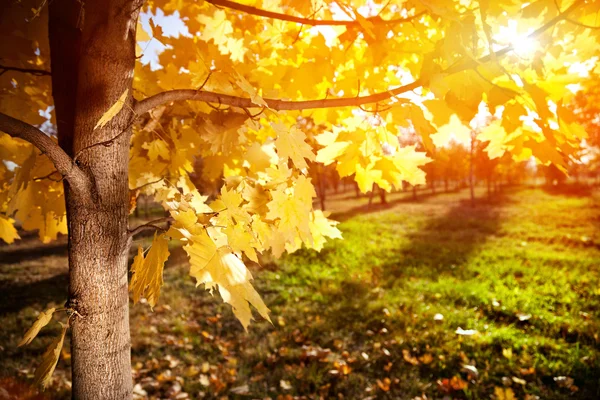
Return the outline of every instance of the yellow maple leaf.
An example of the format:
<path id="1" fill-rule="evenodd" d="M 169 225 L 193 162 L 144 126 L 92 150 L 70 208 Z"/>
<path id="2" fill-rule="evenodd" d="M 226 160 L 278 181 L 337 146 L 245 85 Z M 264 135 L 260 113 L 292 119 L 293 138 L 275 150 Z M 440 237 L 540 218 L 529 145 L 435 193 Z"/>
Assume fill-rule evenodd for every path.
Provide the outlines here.
<path id="1" fill-rule="evenodd" d="M 62 329 L 61 333 L 48 347 L 42 357 L 42 363 L 35 369 L 34 382 L 35 384 L 41 386 L 42 390 L 45 390 L 50 383 L 52 375 L 58 362 L 62 348 L 68 325 L 61 323 Z"/>
<path id="2" fill-rule="evenodd" d="M 503 126 L 499 123 L 496 122 L 482 129 L 480 133 L 477 135 L 477 139 L 483 142 L 489 142 L 485 149 L 490 159 L 494 159 L 502 156 L 508 148 L 505 142 L 507 137 L 507 134 Z"/>
<path id="3" fill-rule="evenodd" d="M 374 183 L 381 181 L 382 177 L 382 171 L 374 169 L 374 165 L 370 164 L 365 167 L 359 164 L 356 164 L 356 171 L 355 180 L 357 183 L 361 192 L 366 193 L 371 191 Z"/>
<path id="4" fill-rule="evenodd" d="M 163 283 L 163 271 L 164 265 L 169 255 L 168 246 L 168 241 L 162 234 L 158 235 L 155 233 L 151 248 L 144 259 L 142 248 L 138 246 L 138 253 L 135 258 L 131 268 L 132 274 L 130 289 L 133 293 L 134 304 L 138 302 L 142 295 L 146 297 L 148 302 L 151 307 L 155 306 L 160 295 L 160 289 Z"/>
<path id="5" fill-rule="evenodd" d="M 125 104 L 129 90 L 130 89 L 126 89 L 116 102 L 105 112 L 94 127 L 94 130 L 98 128 L 102 128 L 116 116 L 121 110 Z"/>
<path id="6" fill-rule="evenodd" d="M 419 168 L 419 167 L 432 161 L 432 159 L 426 156 L 426 152 L 416 152 L 416 145 L 400 147 L 394 156 L 393 161 L 396 167 L 401 174 L 401 179 L 413 185 L 424 184 L 426 183 L 425 172 Z"/>
<path id="7" fill-rule="evenodd" d="M 285 160 L 287 158 L 291 159 L 295 166 L 300 169 L 306 169 L 308 166 L 305 160 L 313 161 L 315 160 L 315 156 L 310 145 L 305 142 L 306 136 L 304 132 L 294 126 L 290 128 L 281 123 L 273 123 L 272 126 L 278 136 L 275 143 L 278 155 Z"/>
<path id="8" fill-rule="evenodd" d="M 150 160 L 154 162 L 159 157 L 166 161 L 170 160 L 170 151 L 168 146 L 165 141 L 161 140 L 162 139 L 158 139 L 150 142 L 147 142 L 142 145 L 143 148 L 148 150 L 148 156 Z"/>
<path id="9" fill-rule="evenodd" d="M 212 208 L 206 204 L 209 196 L 203 196 L 198 192 L 199 191 L 195 189 L 189 193 L 188 198 L 189 196 L 188 203 L 194 210 L 198 214 L 205 214 L 213 212 Z"/>
<path id="10" fill-rule="evenodd" d="M 470 143 L 471 137 L 471 129 L 463 124 L 456 114 L 453 114 L 450 118 L 449 122 L 439 127 L 436 133 L 431 135 L 430 136 L 435 146 L 440 147 L 446 146 L 452 140 L 453 140 L 459 143 L 466 144 Z"/>
<path id="11" fill-rule="evenodd" d="M 37 335 L 41 329 L 49 323 L 52 318 L 55 308 L 50 308 L 40 313 L 36 320 L 31 327 L 27 330 L 22 339 L 17 346 L 19 347 L 30 344 Z"/>
<path id="12" fill-rule="evenodd" d="M 256 252 L 254 248 L 257 244 L 253 235 L 248 231 L 244 225 L 238 223 L 236 224 L 227 226 L 222 232 L 227 236 L 228 246 L 235 252 L 239 254 L 242 252 L 251 260 L 258 263 L 258 260 Z"/>
<path id="13" fill-rule="evenodd" d="M 342 235 L 340 230 L 336 226 L 339 222 L 328 219 L 326 214 L 321 210 L 314 210 L 312 213 L 309 225 L 313 241 L 312 249 L 319 251 L 323 248 L 326 241 L 326 237 L 333 239 L 342 239 Z"/>
<path id="14" fill-rule="evenodd" d="M 247 211 L 242 208 L 241 205 L 243 201 L 242 195 L 234 190 L 228 190 L 224 185 L 221 190 L 221 194 L 217 200 L 213 201 L 210 205 L 213 211 L 218 214 L 214 218 L 215 224 L 226 226 L 233 222 L 231 221 L 249 223 L 251 218 Z"/>
<path id="15" fill-rule="evenodd" d="M 272 196 L 272 200 L 267 205 L 269 210 L 265 218 L 275 221 L 279 220 L 278 228 L 282 233 L 282 237 L 293 237 L 297 231 L 307 236 L 310 234 L 310 229 L 308 224 L 309 218 L 308 219 L 311 204 L 307 204 L 290 190 L 286 190 L 282 188 L 271 192 Z"/>
<path id="16" fill-rule="evenodd" d="M 244 56 L 247 50 L 244 44 L 244 40 L 240 39 L 228 38 L 224 47 L 225 47 L 226 51 L 229 55 L 232 61 L 236 61 L 242 63 L 244 62 Z"/>
<path id="17" fill-rule="evenodd" d="M 204 230 L 203 232 L 192 237 L 189 242 L 184 248 L 190 259 L 190 275 L 197 280 L 197 285 L 204 284 L 206 288 L 212 291 L 217 288 L 224 301 L 232 306 L 235 315 L 246 330 L 252 317 L 249 305 L 254 306 L 263 318 L 269 320 L 268 309 L 250 282 L 253 277 L 240 258 L 235 255 L 226 247 L 217 248 L 214 242 Z"/>
<path id="18" fill-rule="evenodd" d="M 11 218 L 6 217 L 0 214 L 0 238 L 4 241 L 9 244 L 13 243 L 15 239 L 20 239 L 20 238 L 14 225 L 15 220 Z"/>
<path id="19" fill-rule="evenodd" d="M 227 20 L 227 14 L 221 9 L 215 11 L 212 17 L 205 15 L 201 15 L 197 17 L 197 20 L 205 26 L 200 37 L 202 40 L 207 41 L 213 40 L 216 45 L 226 45 L 228 37 L 227 36 L 233 32 L 233 28 L 231 22 Z"/>
<path id="20" fill-rule="evenodd" d="M 316 161 L 325 164 L 323 165 L 328 165 L 332 163 L 339 157 L 343 154 L 350 144 L 350 142 L 338 142 L 332 141 L 323 148 L 317 151 Z M 326 134 L 322 134 L 321 137 Z M 321 142 L 318 143 L 322 144 Z"/>
<path id="21" fill-rule="evenodd" d="M 264 100 L 258 93 L 256 89 L 240 74 L 236 72 L 236 80 L 235 82 L 238 86 L 243 91 L 250 96 L 251 101 L 255 104 L 262 107 L 268 107 L 267 103 Z"/>
<path id="22" fill-rule="evenodd" d="M 246 185 L 241 193 L 243 197 L 247 202 L 244 206 L 244 208 L 253 213 L 264 213 L 266 210 L 266 206 L 269 201 L 268 191 L 261 186 L 257 184 L 258 185 Z"/>

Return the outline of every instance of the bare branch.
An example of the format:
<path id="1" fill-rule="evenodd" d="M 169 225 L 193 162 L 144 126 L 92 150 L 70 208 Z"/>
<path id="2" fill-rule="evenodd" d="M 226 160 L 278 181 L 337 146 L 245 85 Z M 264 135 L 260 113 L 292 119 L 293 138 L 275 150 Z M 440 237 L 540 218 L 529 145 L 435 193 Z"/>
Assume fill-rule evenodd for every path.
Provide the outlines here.
<path id="1" fill-rule="evenodd" d="M 599 29 L 600 29 L 600 26 L 596 26 L 588 25 L 572 19 L 566 18 L 564 20 L 572 24 L 585 28 L 594 30 Z"/>
<path id="2" fill-rule="evenodd" d="M 135 191 L 140 190 L 145 187 L 158 183 L 164 180 L 165 179 L 164 177 L 154 181 L 148 182 L 142 185 L 132 189 L 129 190 L 131 191 Z"/>
<path id="3" fill-rule="evenodd" d="M 223 7 L 243 12 L 247 14 L 298 23 L 300 24 L 314 26 L 335 26 L 360 27 L 360 24 L 356 21 L 326 20 L 321 20 L 310 18 L 301 17 L 275 12 L 269 11 L 246 5 L 237 3 L 229 0 L 206 0 L 207 2 L 219 7 Z M 389 20 L 384 20 L 380 18 L 371 18 L 370 20 L 373 24 L 392 25 L 411 21 L 418 18 L 427 12 L 421 12 L 412 16 L 404 18 L 400 18 Z"/>
<path id="4" fill-rule="evenodd" d="M 39 69 L 28 68 L 14 67 L 2 65 L 0 65 L 0 75 L 7 71 L 14 71 L 18 72 L 27 73 L 37 76 L 50 76 L 52 72 L 48 71 Z"/>
<path id="5" fill-rule="evenodd" d="M 70 183 L 72 187 L 82 189 L 87 186 L 87 176 L 74 163 L 67 153 L 47 135 L 37 128 L 31 125 L 2 113 L 0 113 L 0 130 L 14 137 L 25 140 L 37 147 L 42 153 L 46 154 L 53 163 L 57 171 Z"/>
<path id="6" fill-rule="evenodd" d="M 62 176 L 58 179 L 53 179 L 51 175 L 58 174 L 58 172 L 59 171 L 55 170 L 46 175 L 34 178 L 32 179 L 35 181 L 39 181 L 43 180 L 48 179 L 55 182 L 59 182 L 62 181 L 63 177 Z"/>
<path id="7" fill-rule="evenodd" d="M 157 226 L 156 224 L 172 222 L 170 221 L 174 220 L 170 217 L 165 217 L 163 218 L 157 219 L 136 227 L 135 229 L 129 230 L 129 237 L 131 238 L 140 233 L 149 230 L 155 230 L 166 231 L 166 229 L 162 227 Z"/>
<path id="8" fill-rule="evenodd" d="M 411 83 L 386 91 L 364 96 L 298 101 L 293 101 L 274 99 L 264 99 L 270 109 L 277 110 L 297 110 L 354 106 L 381 102 L 403 93 L 419 88 L 426 82 L 420 78 Z M 192 89 L 176 89 L 156 94 L 136 103 L 134 107 L 135 114 L 140 115 L 158 106 L 175 101 L 191 100 L 243 108 L 257 108 L 256 104 L 252 103 L 251 99 L 242 97 L 206 91 L 200 91 Z M 445 74 L 453 74 L 474 68 L 480 64 L 488 62 L 505 55 L 514 50 L 514 46 L 510 45 L 478 59 L 463 59 L 441 72 Z M 569 13 L 581 5 L 586 0 L 576 0 L 570 7 L 528 35 L 527 38 L 535 38 L 557 23 L 565 19 Z"/>
<path id="9" fill-rule="evenodd" d="M 257 108 L 257 105 L 247 98 L 205 91 L 199 91 L 192 89 L 181 89 L 162 92 L 138 102 L 135 106 L 136 114 L 140 115 L 160 105 L 174 101 L 190 100 L 201 101 L 223 105 L 227 105 L 240 108 Z M 274 99 L 264 99 L 270 109 L 277 110 L 299 110 L 306 109 L 356 106 L 363 104 L 373 103 L 386 100 L 396 95 L 412 90 L 421 86 L 422 82 L 418 80 L 410 84 L 393 89 L 389 91 L 366 96 L 348 98 L 328 99 L 311 100 L 303 101 L 290 101 Z"/>

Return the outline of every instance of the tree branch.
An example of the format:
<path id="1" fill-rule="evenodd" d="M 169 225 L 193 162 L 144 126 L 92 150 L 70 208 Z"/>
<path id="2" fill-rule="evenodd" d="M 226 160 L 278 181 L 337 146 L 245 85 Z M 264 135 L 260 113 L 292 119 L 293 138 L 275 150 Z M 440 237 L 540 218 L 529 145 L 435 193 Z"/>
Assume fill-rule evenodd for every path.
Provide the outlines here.
<path id="1" fill-rule="evenodd" d="M 85 174 L 76 166 L 71 158 L 65 153 L 63 149 L 48 136 L 36 127 L 2 113 L 0 113 L 0 131 L 4 132 L 13 137 L 22 139 L 34 145 L 52 161 L 57 170 L 73 187 L 83 189 L 86 185 L 88 180 Z"/>
<path id="2" fill-rule="evenodd" d="M 30 68 L 12 67 L 8 66 L 0 65 L 0 75 L 7 71 L 14 71 L 18 72 L 27 73 L 38 76 L 50 76 L 51 72 L 49 71 L 37 69 Z"/>
<path id="3" fill-rule="evenodd" d="M 300 24 L 314 26 L 334 26 L 361 27 L 358 21 L 323 20 L 294 16 L 286 14 L 264 10 L 255 7 L 237 3 L 229 0 L 206 0 L 207 2 L 219 7 L 223 7 L 243 12 L 247 14 L 298 23 Z M 408 22 L 418 18 L 427 12 L 423 11 L 407 18 L 400 18 L 389 20 L 384 20 L 377 17 L 368 19 L 374 24 L 390 25 Z"/>
<path id="4" fill-rule="evenodd" d="M 166 217 L 157 219 L 136 227 L 135 229 L 129 230 L 129 237 L 131 238 L 140 233 L 149 230 L 155 230 L 153 231 L 159 230 L 166 231 L 167 229 L 158 226 L 155 224 L 163 223 L 167 223 L 173 220 L 171 217 Z"/>
<path id="5" fill-rule="evenodd" d="M 250 99 L 236 96 L 205 91 L 198 91 L 194 89 L 177 89 L 159 93 L 155 95 L 140 101 L 134 107 L 136 114 L 140 115 L 157 106 L 174 101 L 187 100 L 193 100 L 232 106 L 242 108 L 256 108 L 260 107 L 253 103 Z M 389 91 L 359 97 L 300 101 L 290 101 L 275 99 L 264 99 L 270 109 L 277 110 L 299 110 L 306 109 L 357 106 L 363 104 L 374 103 L 388 99 L 396 95 L 412 90 L 423 85 L 419 79 L 410 84 L 395 88 Z"/>
<path id="6" fill-rule="evenodd" d="M 299 101 L 291 101 L 275 99 L 264 99 L 270 109 L 277 110 L 295 110 L 355 106 L 384 101 L 398 95 L 421 87 L 425 82 L 421 77 L 412 83 L 394 88 L 390 90 L 365 96 Z M 192 89 L 176 89 L 159 93 L 137 102 L 134 107 L 135 114 L 140 115 L 158 106 L 175 101 L 191 100 L 243 108 L 258 108 L 249 98 Z M 461 60 L 440 73 L 447 74 L 453 74 L 477 67 L 480 63 L 485 63 L 505 55 L 515 49 L 510 45 L 504 48 L 480 58 Z M 569 13 L 581 5 L 586 0 L 576 0 L 570 7 L 528 35 L 527 38 L 535 38 L 557 23 L 565 19 Z M 222 2 L 226 0 L 206 0 Z"/>

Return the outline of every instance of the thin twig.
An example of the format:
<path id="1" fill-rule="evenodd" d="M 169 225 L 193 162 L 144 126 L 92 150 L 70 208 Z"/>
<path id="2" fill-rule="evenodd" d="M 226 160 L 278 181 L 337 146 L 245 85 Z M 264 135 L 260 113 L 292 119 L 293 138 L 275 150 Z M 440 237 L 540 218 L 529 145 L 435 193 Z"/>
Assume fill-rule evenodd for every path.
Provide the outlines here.
<path id="1" fill-rule="evenodd" d="M 56 170 L 55 170 L 50 173 L 44 176 L 33 178 L 34 181 L 40 181 L 46 179 L 53 180 L 51 181 L 57 182 L 61 182 L 63 179 L 62 174 L 60 179 L 52 179 L 51 176 L 55 174 L 60 173 Z"/>
<path id="2" fill-rule="evenodd" d="M 165 231 L 168 229 L 158 226 L 155 224 L 172 222 L 174 218 L 170 217 L 164 217 L 159 219 L 154 220 L 128 231 L 129 233 L 129 237 L 131 238 L 140 233 L 147 230 L 156 230 Z"/>
<path id="3" fill-rule="evenodd" d="M 0 65 L 0 69 L 3 73 L 7 71 L 12 71 L 26 73 L 31 74 L 35 76 L 50 76 L 52 72 L 45 70 L 29 68 L 14 67 L 2 65 Z"/>
<path id="4" fill-rule="evenodd" d="M 112 146 L 117 139 L 122 135 L 130 130 L 131 127 L 135 124 L 136 118 L 134 117 L 125 129 L 112 138 L 105 141 L 95 143 L 85 147 L 80 150 L 75 156 L 73 160 L 74 163 L 77 163 L 78 159 L 84 151 L 86 151 L 94 147 L 102 145 L 103 146 L 108 147 Z"/>
<path id="5" fill-rule="evenodd" d="M 160 182 L 164 180 L 165 179 L 164 177 L 155 181 L 149 182 L 146 183 L 138 187 L 129 190 L 133 191 L 136 191 L 141 189 L 147 186 L 149 186 Z"/>

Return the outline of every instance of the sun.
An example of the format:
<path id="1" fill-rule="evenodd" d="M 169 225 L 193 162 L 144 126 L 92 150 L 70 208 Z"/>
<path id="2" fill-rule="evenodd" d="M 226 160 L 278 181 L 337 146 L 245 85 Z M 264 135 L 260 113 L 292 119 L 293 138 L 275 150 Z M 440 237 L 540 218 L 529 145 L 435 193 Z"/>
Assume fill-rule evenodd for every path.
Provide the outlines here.
<path id="1" fill-rule="evenodd" d="M 507 26 L 500 26 L 499 31 L 493 38 L 495 43 L 494 46 L 496 51 L 507 46 L 511 46 L 516 55 L 522 58 L 531 58 L 538 48 L 539 44 L 537 40 L 531 37 L 530 34 L 533 30 L 533 28 L 526 30 L 518 26 L 517 20 L 509 20 Z"/>

